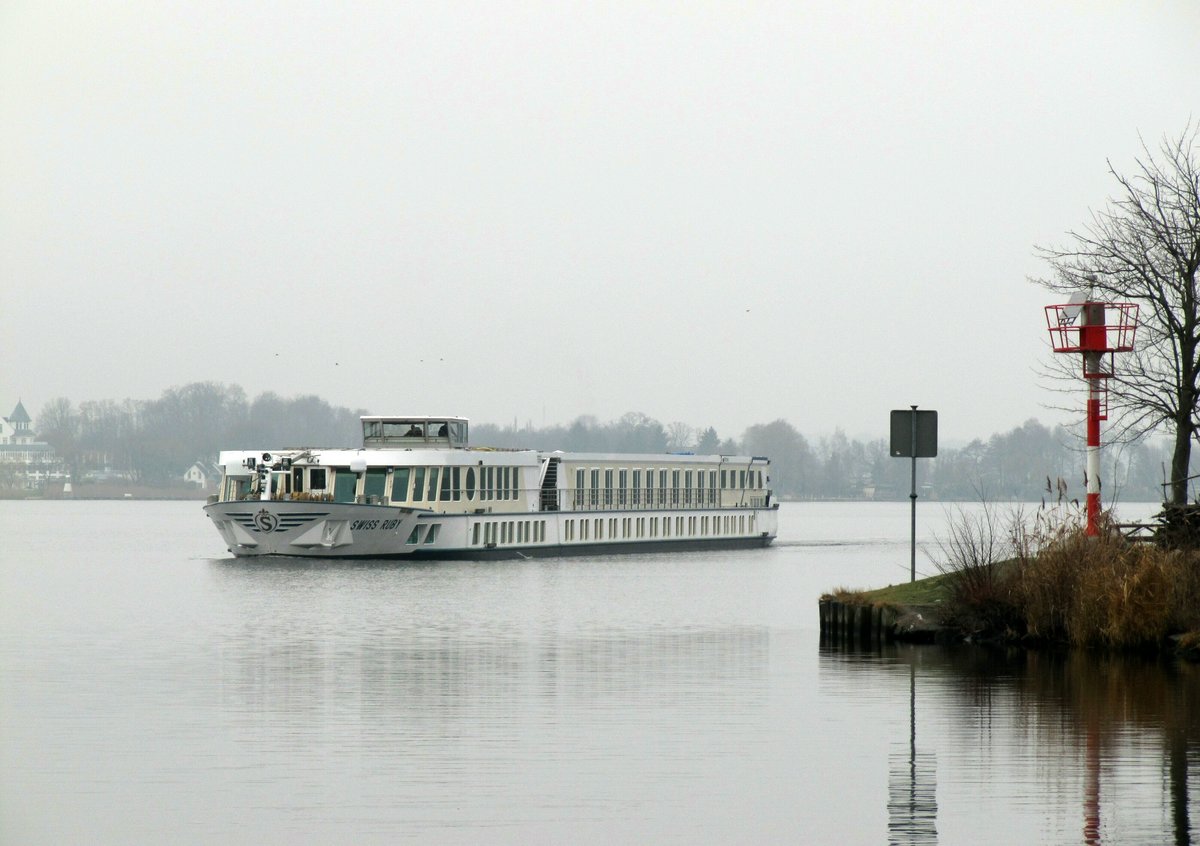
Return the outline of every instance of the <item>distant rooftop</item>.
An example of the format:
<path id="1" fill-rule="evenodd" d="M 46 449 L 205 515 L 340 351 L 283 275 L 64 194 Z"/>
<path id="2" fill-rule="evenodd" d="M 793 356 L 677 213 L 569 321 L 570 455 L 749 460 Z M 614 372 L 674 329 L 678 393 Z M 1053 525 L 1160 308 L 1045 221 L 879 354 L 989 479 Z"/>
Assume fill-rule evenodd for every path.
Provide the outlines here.
<path id="1" fill-rule="evenodd" d="M 25 409 L 21 400 L 18 400 L 18 403 L 9 417 L 3 418 L 12 425 L 23 424 L 30 424 L 32 420 Z"/>

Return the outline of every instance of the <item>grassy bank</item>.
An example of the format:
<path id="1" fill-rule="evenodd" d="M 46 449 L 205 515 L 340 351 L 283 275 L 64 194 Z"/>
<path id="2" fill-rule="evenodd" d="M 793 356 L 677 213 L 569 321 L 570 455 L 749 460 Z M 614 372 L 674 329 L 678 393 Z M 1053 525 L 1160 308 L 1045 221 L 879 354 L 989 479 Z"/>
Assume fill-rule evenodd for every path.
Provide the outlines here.
<path id="1" fill-rule="evenodd" d="M 830 596 L 839 602 L 892 608 L 899 612 L 916 607 L 933 615 L 947 633 L 974 640 L 1151 650 L 1174 649 L 1196 654 L 1200 643 L 1200 550 L 1165 549 L 1150 543 L 1132 543 L 1114 531 L 1090 539 L 1077 529 L 1032 535 L 1019 528 L 994 537 L 989 534 L 996 526 L 956 528 L 957 536 L 942 544 L 941 574 L 918 582 L 869 591 L 836 591 Z"/>

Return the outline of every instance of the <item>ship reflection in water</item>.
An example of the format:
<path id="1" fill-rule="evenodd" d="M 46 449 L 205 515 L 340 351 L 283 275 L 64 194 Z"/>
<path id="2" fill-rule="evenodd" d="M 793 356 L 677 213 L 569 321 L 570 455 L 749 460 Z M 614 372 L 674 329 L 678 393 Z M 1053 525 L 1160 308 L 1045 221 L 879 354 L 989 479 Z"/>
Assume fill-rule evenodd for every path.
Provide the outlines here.
<path id="1" fill-rule="evenodd" d="M 763 626 L 640 631 L 606 630 L 529 641 L 501 632 L 479 632 L 473 637 L 436 631 L 379 637 L 377 642 L 338 646 L 337 637 L 254 637 L 257 648 L 241 637 L 222 665 L 222 695 L 225 705 L 247 711 L 286 714 L 343 707 L 390 713 L 410 721 L 430 719 L 443 722 L 466 711 L 495 709 L 497 703 L 538 702 L 550 707 L 625 705 L 751 705 L 765 695 L 769 634 Z"/>
<path id="2" fill-rule="evenodd" d="M 886 699 L 894 707 L 894 735 L 889 754 L 888 841 L 895 844 L 939 843 L 939 810 L 948 821 L 941 834 L 945 842 L 1031 842 L 1019 829 L 1022 809 L 1006 820 L 1005 803 L 1041 802 L 1041 829 L 1032 835 L 1032 842 L 1153 842 L 1184 844 L 1196 842 L 1191 830 L 1190 762 L 1200 738 L 1200 667 L 1185 663 L 1082 651 L 1036 651 L 902 645 L 869 650 L 822 646 L 822 675 L 844 693 L 846 684 L 865 685 L 864 675 L 888 678 L 889 695 L 873 694 L 876 706 Z M 1031 781 L 1041 786 L 1041 796 L 1021 796 L 1016 786 Z"/>

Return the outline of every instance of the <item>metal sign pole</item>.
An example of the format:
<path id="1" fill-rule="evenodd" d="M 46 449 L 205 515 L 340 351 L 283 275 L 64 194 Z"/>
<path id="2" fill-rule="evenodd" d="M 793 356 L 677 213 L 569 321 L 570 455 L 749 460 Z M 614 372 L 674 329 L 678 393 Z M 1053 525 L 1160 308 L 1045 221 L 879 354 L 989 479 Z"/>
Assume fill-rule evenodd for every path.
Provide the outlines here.
<path id="1" fill-rule="evenodd" d="M 916 478 L 917 436 L 917 405 L 911 405 L 912 415 L 911 438 L 912 447 L 911 452 L 912 456 L 911 463 L 911 490 L 910 494 L 911 510 L 911 527 L 910 546 L 911 550 L 910 565 L 910 583 L 915 581 L 916 537 L 916 503 L 917 499 Z"/>
<path id="2" fill-rule="evenodd" d="M 890 421 L 890 454 L 894 457 L 911 457 L 911 489 L 910 493 L 911 509 L 910 574 L 910 581 L 916 582 L 916 503 L 917 499 L 916 472 L 916 458 L 921 457 L 937 457 L 937 410 L 918 411 L 918 405 L 911 405 L 909 410 L 892 410 Z"/>

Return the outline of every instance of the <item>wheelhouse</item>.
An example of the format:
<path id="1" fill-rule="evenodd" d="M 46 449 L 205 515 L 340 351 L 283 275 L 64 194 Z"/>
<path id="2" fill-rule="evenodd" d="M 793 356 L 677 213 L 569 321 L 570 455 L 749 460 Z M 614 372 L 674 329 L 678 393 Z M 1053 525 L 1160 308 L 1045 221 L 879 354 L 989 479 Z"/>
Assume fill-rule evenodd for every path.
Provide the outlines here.
<path id="1" fill-rule="evenodd" d="M 361 418 L 363 429 L 363 443 L 365 448 L 468 448 L 468 419 L 460 417 L 387 417 L 365 416 Z"/>

